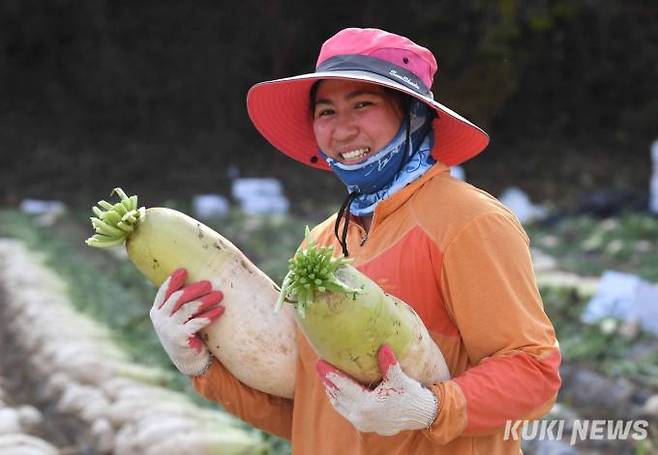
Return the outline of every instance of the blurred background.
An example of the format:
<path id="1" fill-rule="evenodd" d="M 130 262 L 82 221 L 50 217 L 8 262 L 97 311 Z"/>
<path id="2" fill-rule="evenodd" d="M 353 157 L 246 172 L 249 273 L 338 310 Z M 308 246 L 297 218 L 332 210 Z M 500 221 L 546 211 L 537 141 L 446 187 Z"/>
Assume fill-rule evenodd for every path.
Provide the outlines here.
<path id="1" fill-rule="evenodd" d="M 236 165 L 244 176 L 266 173 L 284 178 L 288 195 L 295 198 L 297 184 L 311 178 L 320 186 L 343 192 L 333 177 L 288 160 L 259 137 L 246 115 L 245 96 L 251 84 L 313 70 L 320 43 L 345 26 L 373 26 L 407 35 L 436 52 L 439 68 L 434 87 L 436 98 L 487 130 L 493 139 L 486 153 L 465 166 L 469 181 L 494 193 L 513 183 L 537 198 L 570 208 L 584 192 L 605 189 L 646 192 L 650 169 L 649 144 L 655 138 L 658 115 L 656 4 L 645 1 L 412 1 L 403 3 L 375 1 L 266 2 L 247 0 L 236 3 L 155 1 L 3 0 L 0 4 L 0 152 L 2 156 L 0 199 L 10 206 L 23 196 L 54 197 L 84 203 L 118 183 L 153 197 L 180 196 L 227 187 L 229 166 Z M 316 197 L 334 199 L 334 194 L 318 189 Z"/>
<path id="2" fill-rule="evenodd" d="M 245 111 L 246 90 L 257 82 L 312 71 L 321 43 L 344 26 L 378 27 L 407 36 L 434 51 L 439 67 L 433 89 L 436 99 L 484 128 L 492 137 L 488 150 L 462 167 L 464 179 L 502 199 L 516 211 L 530 233 L 539 285 L 549 314 L 556 326 L 564 354 L 563 387 L 555 415 L 562 419 L 648 419 L 651 430 L 645 440 L 601 441 L 525 443 L 527 453 L 657 453 L 658 377 L 658 293 L 658 144 L 652 161 L 651 146 L 658 137 L 658 3 L 650 1 L 576 0 L 483 1 L 413 0 L 401 3 L 383 0 L 298 2 L 294 1 L 48 0 L 0 0 L 0 238 L 0 271 L 12 269 L 16 242 L 42 254 L 48 269 L 57 271 L 73 307 L 108 328 L 133 362 L 171 375 L 150 381 L 179 392 L 206 409 L 164 359 L 145 314 L 154 292 L 120 254 L 109 255 L 84 248 L 90 206 L 117 186 L 140 196 L 141 205 L 169 205 L 197 216 L 230 239 L 277 282 L 308 225 L 316 224 L 337 209 L 346 189 L 332 174 L 314 170 L 283 156 L 256 133 Z M 42 421 L 24 430 L 72 453 L 109 453 L 122 426 L 111 419 L 91 432 L 91 417 L 62 398 L 67 380 L 39 392 L 48 381 L 25 367 L 26 347 L 17 347 L 17 326 L 0 322 L 0 378 L 4 376 L 12 410 L 27 404 L 42 414 Z M 277 210 L 247 208 L 242 197 L 253 190 L 278 194 Z M 277 453 L 290 451 L 285 442 L 233 423 Z M 17 284 L 6 280 L 0 303 L 6 322 L 15 316 L 9 304 Z M 204 213 L 200 196 L 214 209 Z M 15 391 L 29 383 L 24 396 Z"/>

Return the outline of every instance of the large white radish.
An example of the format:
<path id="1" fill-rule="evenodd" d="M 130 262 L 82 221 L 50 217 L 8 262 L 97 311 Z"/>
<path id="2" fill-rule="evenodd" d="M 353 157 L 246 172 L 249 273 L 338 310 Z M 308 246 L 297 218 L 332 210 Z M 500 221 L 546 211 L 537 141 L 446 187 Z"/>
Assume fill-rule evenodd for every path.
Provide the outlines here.
<path id="1" fill-rule="evenodd" d="M 195 219 L 175 210 L 167 208 L 138 208 L 136 196 L 128 197 L 120 188 L 116 188 L 120 201 L 114 204 L 101 200 L 93 210 L 96 216 L 91 221 L 97 233 L 87 240 L 88 246 L 107 247 L 125 244 L 130 261 L 157 287 L 178 267 L 186 267 L 189 281 L 208 280 L 225 295 L 221 303 L 227 308 L 220 318 L 201 332 L 209 349 L 235 377 L 248 386 L 267 393 L 288 398 L 293 397 L 297 354 L 293 311 L 288 310 L 275 314 L 273 310 L 279 294 L 279 287 L 259 269 L 236 247 L 224 237 Z"/>

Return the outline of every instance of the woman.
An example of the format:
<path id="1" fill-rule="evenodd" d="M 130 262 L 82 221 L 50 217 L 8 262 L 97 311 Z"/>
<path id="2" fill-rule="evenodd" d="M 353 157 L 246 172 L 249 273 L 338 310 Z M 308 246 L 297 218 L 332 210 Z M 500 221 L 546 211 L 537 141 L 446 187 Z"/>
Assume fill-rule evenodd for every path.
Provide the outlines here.
<path id="1" fill-rule="evenodd" d="M 349 192 L 341 211 L 313 229 L 313 239 L 353 258 L 353 264 L 385 289 L 414 307 L 444 355 L 453 379 L 426 387 L 404 374 L 388 346 L 379 349 L 379 362 L 384 381 L 374 390 L 365 389 L 318 357 L 301 334 L 298 338 L 299 356 L 294 400 L 270 396 L 241 384 L 217 361 L 212 359 L 194 332 L 221 314 L 221 294 L 210 290 L 208 282 L 184 287 L 185 271 L 177 271 L 160 289 L 152 313 L 154 325 L 174 364 L 190 377 L 199 392 L 256 427 L 291 440 L 294 453 L 412 453 L 519 453 L 519 441 L 504 439 L 504 428 L 508 420 L 536 418 L 549 410 L 558 391 L 560 354 L 552 325 L 545 314 L 534 279 L 526 235 L 516 218 L 492 196 L 450 176 L 448 166 L 460 164 L 481 152 L 489 142 L 485 132 L 436 101 L 430 90 L 437 63 L 430 51 L 401 36 L 374 29 L 344 29 L 323 44 L 314 73 L 258 84 L 249 91 L 247 102 L 250 118 L 263 136 L 278 149 L 309 166 L 333 171 L 346 185 Z M 165 301 L 194 315 L 193 324 L 159 309 Z"/>

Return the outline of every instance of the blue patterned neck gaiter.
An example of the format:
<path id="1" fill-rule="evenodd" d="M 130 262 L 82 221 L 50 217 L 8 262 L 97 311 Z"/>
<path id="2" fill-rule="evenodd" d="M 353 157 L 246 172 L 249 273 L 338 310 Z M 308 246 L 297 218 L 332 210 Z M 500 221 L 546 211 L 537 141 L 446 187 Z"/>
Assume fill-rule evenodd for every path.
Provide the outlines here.
<path id="1" fill-rule="evenodd" d="M 321 154 L 341 181 L 346 185 L 349 193 L 358 192 L 350 206 L 350 212 L 358 216 L 372 213 L 378 202 L 388 197 L 425 173 L 436 161 L 431 157 L 432 139 L 432 124 L 435 114 L 429 107 L 415 98 L 411 98 L 408 116 L 404 121 L 393 139 L 384 147 L 363 162 L 351 165 L 344 164 L 328 156 L 320 150 Z"/>

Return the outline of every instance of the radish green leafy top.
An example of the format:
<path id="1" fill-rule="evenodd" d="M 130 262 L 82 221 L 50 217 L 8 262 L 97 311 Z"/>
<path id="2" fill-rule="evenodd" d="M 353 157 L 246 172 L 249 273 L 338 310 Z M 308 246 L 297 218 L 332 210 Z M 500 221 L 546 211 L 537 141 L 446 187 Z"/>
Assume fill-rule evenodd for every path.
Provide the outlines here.
<path id="1" fill-rule="evenodd" d="M 93 227 L 96 233 L 85 241 L 86 244 L 93 247 L 109 247 L 119 245 L 125 242 L 128 237 L 133 231 L 137 222 L 144 218 L 145 214 L 145 207 L 138 208 L 138 197 L 135 195 L 129 197 L 121 188 L 114 188 L 110 195 L 117 194 L 119 198 L 119 202 L 112 204 L 104 200 L 99 201 L 96 206 L 92 207 L 92 210 L 96 216 L 90 218 Z"/>
<path id="2" fill-rule="evenodd" d="M 275 312 L 279 310 L 284 301 L 295 306 L 300 316 L 305 317 L 305 308 L 308 304 L 312 304 L 319 294 L 330 292 L 348 294 L 356 294 L 362 292 L 361 289 L 349 287 L 335 276 L 335 270 L 348 265 L 351 261 L 343 257 L 336 258 L 332 256 L 333 246 L 318 247 L 311 238 L 308 225 L 305 232 L 306 248 L 300 250 L 289 261 L 289 271 L 284 279 Z"/>

